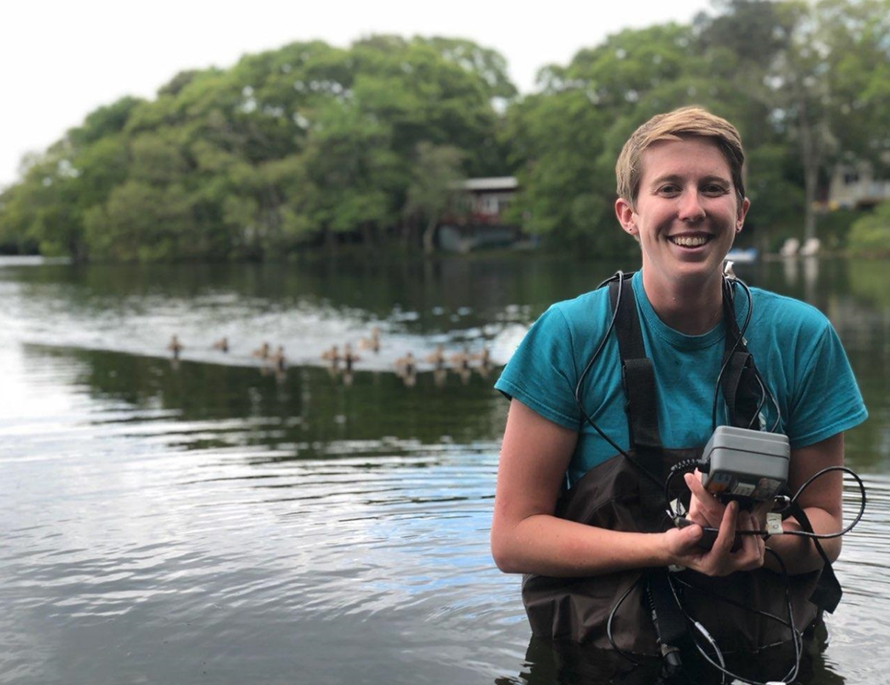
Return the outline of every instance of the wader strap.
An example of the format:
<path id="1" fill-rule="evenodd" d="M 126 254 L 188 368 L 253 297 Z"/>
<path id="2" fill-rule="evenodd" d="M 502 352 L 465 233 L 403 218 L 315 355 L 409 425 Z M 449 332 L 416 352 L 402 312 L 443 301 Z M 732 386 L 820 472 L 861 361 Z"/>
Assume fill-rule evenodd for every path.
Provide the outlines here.
<path id="1" fill-rule="evenodd" d="M 628 416 L 630 444 L 632 448 L 645 450 L 661 451 L 662 447 L 658 428 L 657 393 L 653 365 L 646 355 L 632 285 L 629 277 L 621 285 L 621 302 L 617 310 L 615 328 L 618 340 L 622 367 L 622 379 L 626 400 L 626 412 Z M 610 282 L 610 300 L 614 312 L 618 302 L 619 281 Z"/>
<path id="2" fill-rule="evenodd" d="M 758 382 L 756 369 L 752 355 L 748 352 L 745 341 L 741 334 L 736 317 L 732 287 L 728 281 L 724 279 L 723 288 L 723 298 L 724 320 L 726 329 L 724 363 L 730 355 L 721 383 L 724 400 L 728 409 L 730 423 L 737 427 L 759 429 L 757 417 L 763 392 Z"/>
<path id="3" fill-rule="evenodd" d="M 809 599 L 814 605 L 832 614 L 842 598 L 843 590 L 833 570 L 832 564 L 824 550 L 818 538 L 810 538 L 823 561 L 823 567 L 816 586 Z M 789 511 L 797 520 L 804 531 L 814 533 L 813 527 L 806 514 L 800 505 L 795 502 L 789 507 Z"/>
<path id="4" fill-rule="evenodd" d="M 679 608 L 671 590 L 667 569 L 662 568 L 648 570 L 648 596 L 659 641 L 664 647 L 686 648 L 689 637 L 689 632 L 686 620 Z"/>

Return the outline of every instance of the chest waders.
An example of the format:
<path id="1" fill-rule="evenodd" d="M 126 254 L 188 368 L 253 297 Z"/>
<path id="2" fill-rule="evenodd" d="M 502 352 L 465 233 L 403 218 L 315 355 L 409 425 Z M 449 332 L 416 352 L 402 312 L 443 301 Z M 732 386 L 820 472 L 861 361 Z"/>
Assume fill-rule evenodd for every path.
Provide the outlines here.
<path id="1" fill-rule="evenodd" d="M 666 513 L 668 504 L 663 486 L 671 467 L 681 461 L 700 458 L 703 446 L 668 450 L 661 444 L 657 415 L 657 391 L 652 363 L 646 356 L 632 287 L 629 281 L 623 284 L 615 325 L 619 346 L 630 439 L 630 456 L 653 477 L 646 477 L 630 460 L 617 455 L 593 467 L 558 499 L 555 514 L 561 518 L 613 530 L 643 533 L 662 533 L 674 525 Z M 533 633 L 540 637 L 586 643 L 605 650 L 612 647 L 606 629 L 613 606 L 620 602 L 611 624 L 612 638 L 619 651 L 640 655 L 662 655 L 661 643 L 682 648 L 689 645 L 688 622 L 673 597 L 665 567 L 618 572 L 591 577 L 565 578 L 525 575 L 521 592 Z M 790 629 L 779 621 L 787 621 L 789 591 L 795 627 L 801 631 L 813 625 L 821 614 L 814 601 L 820 600 L 818 589 L 830 598 L 821 604 L 831 612 L 841 593 L 829 566 L 821 584 L 819 571 L 789 577 L 790 592 L 782 575 L 763 569 L 716 578 L 688 570 L 676 573 L 679 600 L 688 614 L 703 625 L 724 653 L 751 652 L 793 641 Z M 721 386 L 731 422 L 740 427 L 756 426 L 762 392 L 751 355 L 747 351 L 736 321 L 730 285 L 724 284 L 724 321 L 727 328 L 724 361 L 730 356 Z M 618 298 L 619 278 L 630 278 L 621 274 L 610 282 L 610 298 L 614 312 Z M 673 478 L 677 488 L 672 497 L 681 496 L 679 478 Z M 752 609 L 768 612 L 778 619 L 755 613 Z"/>

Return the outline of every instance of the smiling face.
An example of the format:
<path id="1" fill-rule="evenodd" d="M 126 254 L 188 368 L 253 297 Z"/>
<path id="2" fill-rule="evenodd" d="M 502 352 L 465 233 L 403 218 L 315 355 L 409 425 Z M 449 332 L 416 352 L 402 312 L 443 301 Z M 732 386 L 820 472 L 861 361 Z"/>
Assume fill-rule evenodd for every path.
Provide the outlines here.
<path id="1" fill-rule="evenodd" d="M 649 283 L 662 290 L 682 285 L 704 286 L 710 279 L 719 282 L 723 261 L 743 223 L 749 204 L 747 198 L 740 204 L 733 184 L 728 162 L 714 141 L 703 137 L 688 137 L 683 139 L 658 141 L 646 149 L 642 156 L 642 174 L 634 207 L 625 198 L 616 201 L 616 213 L 623 228 L 637 238 L 641 245 L 644 276 Z"/>

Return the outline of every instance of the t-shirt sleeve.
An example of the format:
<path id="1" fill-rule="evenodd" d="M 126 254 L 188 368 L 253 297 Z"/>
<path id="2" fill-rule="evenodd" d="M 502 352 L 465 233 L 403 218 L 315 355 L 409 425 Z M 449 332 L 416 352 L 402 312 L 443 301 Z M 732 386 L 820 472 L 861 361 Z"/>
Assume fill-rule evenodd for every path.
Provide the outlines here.
<path id="1" fill-rule="evenodd" d="M 564 315 L 555 304 L 549 308 L 532 326 L 503 371 L 494 387 L 510 399 L 515 398 L 545 418 L 567 428 L 578 430 L 580 416 L 574 398 L 574 389 L 576 382 L 572 335 Z"/>
<path id="2" fill-rule="evenodd" d="M 808 446 L 849 429 L 863 422 L 869 416 L 842 344 L 831 324 L 826 321 L 821 334 L 817 336 L 797 389 L 788 424 L 790 440 L 792 448 Z"/>

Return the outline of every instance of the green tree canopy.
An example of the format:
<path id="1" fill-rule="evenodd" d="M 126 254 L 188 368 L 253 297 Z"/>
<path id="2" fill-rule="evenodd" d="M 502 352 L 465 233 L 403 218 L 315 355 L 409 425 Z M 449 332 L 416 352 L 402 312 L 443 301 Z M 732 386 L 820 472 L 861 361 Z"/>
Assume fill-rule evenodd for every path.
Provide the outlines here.
<path id="1" fill-rule="evenodd" d="M 313 245 L 360 241 L 374 247 L 394 239 L 420 245 L 456 177 L 518 175 L 521 189 L 511 207 L 511 219 L 550 244 L 582 246 L 599 256 L 621 255 L 636 249 L 614 229 L 615 161 L 628 134 L 654 114 L 694 103 L 730 120 L 740 129 L 747 151 L 746 186 L 753 205 L 747 223 L 762 240 L 815 235 L 817 202 L 824 199 L 831 172 L 838 163 L 868 163 L 880 175 L 890 168 L 890 0 L 715 0 L 713 8 L 686 25 L 671 23 L 621 31 L 577 52 L 566 65 L 545 65 L 539 72 L 536 92 L 520 97 L 508 76 L 505 59 L 494 50 L 462 38 L 375 35 L 338 49 L 321 41 L 294 42 L 279 49 L 246 56 L 229 69 L 188 70 L 175 75 L 150 101 L 127 97 L 94 111 L 57 143 L 24 161 L 22 179 L 0 195 L 0 244 L 95 260 L 283 258 Z"/>
<path id="2" fill-rule="evenodd" d="M 230 69 L 191 70 L 175 75 L 150 102 L 127 97 L 88 115 L 84 123 L 31 162 L 25 177 L 0 197 L 0 242 L 37 245 L 45 253 L 67 253 L 79 258 L 120 260 L 278 258 L 309 244 L 355 235 L 372 244 L 403 233 L 409 190 L 416 169 L 418 145 L 426 144 L 459 151 L 459 175 L 501 173 L 505 164 L 497 133 L 502 121 L 494 101 L 514 98 L 516 91 L 506 74 L 506 62 L 497 52 L 463 39 L 372 36 L 341 50 L 318 41 L 289 44 L 280 49 L 244 57 Z"/>

